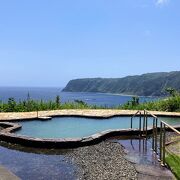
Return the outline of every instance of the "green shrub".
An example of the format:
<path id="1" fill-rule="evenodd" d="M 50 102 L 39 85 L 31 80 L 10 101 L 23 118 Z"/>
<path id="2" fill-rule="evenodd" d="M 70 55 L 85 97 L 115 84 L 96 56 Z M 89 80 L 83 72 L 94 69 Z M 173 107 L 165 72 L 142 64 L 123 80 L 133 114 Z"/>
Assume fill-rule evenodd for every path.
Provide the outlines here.
<path id="1" fill-rule="evenodd" d="M 128 102 L 125 104 L 121 106 L 119 106 L 120 109 L 124 109 L 139 110 L 147 109 L 148 110 L 162 111 L 175 112 L 180 112 L 180 96 L 178 93 L 178 95 L 166 98 L 167 99 L 162 99 L 157 101 L 141 103 L 139 104 L 133 104 L 129 102 Z"/>
<path id="2" fill-rule="evenodd" d="M 28 100 L 20 101 L 16 102 L 14 98 L 9 98 L 7 103 L 0 101 L 0 112 L 22 112 L 47 110 L 68 109 L 106 109 L 110 108 L 108 106 L 104 106 L 90 105 L 86 103 L 81 100 L 76 100 L 73 102 L 60 103 L 60 97 L 58 96 L 57 95 L 54 101 L 45 101 L 41 100 L 39 101 L 31 99 L 29 95 L 27 99 Z M 137 97 L 133 97 L 131 101 L 129 101 L 125 104 L 114 107 L 114 109 L 118 109 L 137 110 L 141 110 L 145 109 L 148 110 L 163 111 L 180 112 L 180 95 L 178 94 L 175 96 L 171 96 L 167 98 L 151 102 L 149 102 L 139 103 L 139 98 Z"/>

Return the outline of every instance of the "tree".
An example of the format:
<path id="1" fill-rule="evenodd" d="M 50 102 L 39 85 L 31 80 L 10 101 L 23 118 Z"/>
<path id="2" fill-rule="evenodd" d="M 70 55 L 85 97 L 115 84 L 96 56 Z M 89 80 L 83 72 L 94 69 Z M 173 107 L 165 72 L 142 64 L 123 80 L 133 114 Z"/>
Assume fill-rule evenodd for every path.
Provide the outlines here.
<path id="1" fill-rule="evenodd" d="M 133 96 L 131 102 L 133 106 L 140 104 L 139 103 L 139 97 L 137 96 Z"/>
<path id="2" fill-rule="evenodd" d="M 31 100 L 29 92 L 28 91 L 27 98 L 27 111 L 30 111 L 31 109 Z"/>
<path id="3" fill-rule="evenodd" d="M 59 107 L 60 105 L 60 96 L 58 94 L 56 97 L 55 103 L 56 101 L 56 106 Z"/>
<path id="4" fill-rule="evenodd" d="M 30 101 L 31 97 L 30 98 L 30 93 L 28 91 L 27 97 L 27 101 Z"/>
<path id="5" fill-rule="evenodd" d="M 3 103 L 1 99 L 0 102 L 0 112 L 3 112 Z"/>
<path id="6" fill-rule="evenodd" d="M 177 89 L 176 91 L 174 88 L 169 87 L 164 90 L 169 93 L 171 96 L 176 97 L 174 96 L 178 95 Z"/>
<path id="7" fill-rule="evenodd" d="M 15 111 L 16 104 L 15 99 L 11 97 L 11 98 L 8 99 L 8 111 L 11 112 Z"/>

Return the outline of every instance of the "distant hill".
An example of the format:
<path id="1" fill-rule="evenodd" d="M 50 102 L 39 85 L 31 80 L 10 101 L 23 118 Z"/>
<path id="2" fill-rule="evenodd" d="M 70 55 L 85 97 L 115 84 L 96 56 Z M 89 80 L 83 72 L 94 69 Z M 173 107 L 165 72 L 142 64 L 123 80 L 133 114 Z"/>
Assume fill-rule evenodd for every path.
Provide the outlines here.
<path id="1" fill-rule="evenodd" d="M 180 71 L 175 71 L 171 72 L 166 72 L 150 73 L 139 75 L 123 77 L 124 78 L 93 78 L 77 79 L 69 81 L 68 85 L 61 91 L 70 92 L 90 92 L 111 93 L 115 93 L 131 95 L 148 96 L 161 96 L 165 94 L 164 89 L 167 87 L 171 87 L 180 90 Z"/>

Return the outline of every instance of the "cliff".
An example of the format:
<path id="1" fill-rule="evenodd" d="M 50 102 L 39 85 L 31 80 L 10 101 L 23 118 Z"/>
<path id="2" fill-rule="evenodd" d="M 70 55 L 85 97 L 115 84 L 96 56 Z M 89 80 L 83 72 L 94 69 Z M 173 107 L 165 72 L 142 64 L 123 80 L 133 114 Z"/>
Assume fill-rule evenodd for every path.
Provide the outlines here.
<path id="1" fill-rule="evenodd" d="M 123 77 L 124 78 L 95 78 L 75 79 L 68 82 L 67 86 L 61 91 L 70 92 L 91 92 L 110 93 L 129 94 L 129 95 L 150 96 L 159 96 L 164 95 L 165 91 L 163 90 L 167 87 L 171 87 L 180 90 L 180 71 L 174 71 L 172 72 L 166 72 L 150 73 L 139 75 Z"/>

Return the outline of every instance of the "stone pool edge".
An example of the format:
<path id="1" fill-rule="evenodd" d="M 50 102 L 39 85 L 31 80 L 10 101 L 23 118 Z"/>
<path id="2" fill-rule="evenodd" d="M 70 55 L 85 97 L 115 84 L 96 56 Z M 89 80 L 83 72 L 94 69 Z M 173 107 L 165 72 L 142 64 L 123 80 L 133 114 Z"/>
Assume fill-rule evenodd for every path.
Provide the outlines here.
<path id="1" fill-rule="evenodd" d="M 12 132 L 22 127 L 21 125 L 16 123 L 11 123 L 14 121 L 32 120 L 37 118 L 37 112 L 22 112 L 18 113 L 0 113 L 0 124 L 6 128 L 0 131 L 0 140 L 12 143 L 20 144 L 25 146 L 45 148 L 73 148 L 83 146 L 92 145 L 102 141 L 108 138 L 113 136 L 124 135 L 139 135 L 139 129 L 120 129 L 106 130 L 92 135 L 87 137 L 79 138 L 57 138 L 53 139 L 39 138 L 30 137 L 22 135 L 18 135 Z M 44 111 L 38 111 L 38 117 L 48 117 L 48 116 L 52 117 L 61 116 L 61 117 L 66 116 L 74 116 L 96 118 L 110 118 L 116 116 L 130 116 L 134 114 L 138 110 L 125 110 L 103 109 L 98 110 L 92 109 L 85 109 L 81 110 L 77 109 L 72 109 L 68 110 L 64 110 Z M 165 116 L 180 117 L 180 113 L 174 112 L 167 112 L 151 111 L 154 115 Z M 152 134 L 152 128 L 148 128 L 148 134 Z"/>
<path id="2" fill-rule="evenodd" d="M 10 143 L 20 144 L 20 145 L 32 147 L 43 148 L 73 148 L 91 145 L 96 144 L 108 138 L 115 136 L 124 135 L 122 136 L 127 136 L 131 135 L 132 136 L 139 135 L 139 129 L 111 129 L 107 130 L 97 133 L 93 134 L 93 135 L 81 138 L 38 138 L 21 135 L 18 135 L 12 132 L 21 128 L 23 126 L 17 123 L 4 122 L 0 122 L 0 126 L 4 127 L 5 128 L 0 131 L 0 140 Z M 147 135 L 148 134 L 152 134 L 152 127 L 148 127 Z M 173 126 L 176 128 L 180 129 L 180 126 Z"/>
<path id="3" fill-rule="evenodd" d="M 139 133 L 138 129 L 119 129 L 107 130 L 94 134 L 93 135 L 81 138 L 39 138 L 26 136 L 22 135 L 18 135 L 12 132 L 17 130 L 22 127 L 20 124 L 16 123 L 4 122 L 0 122 L 0 126 L 4 127 L 4 129 L 0 131 L 0 140 L 1 140 L 12 143 L 20 144 L 25 146 L 45 148 L 72 148 L 90 145 L 92 145 L 102 141 L 108 138 L 109 137 L 120 135 L 128 135 L 129 133 L 132 135 L 136 135 Z"/>

